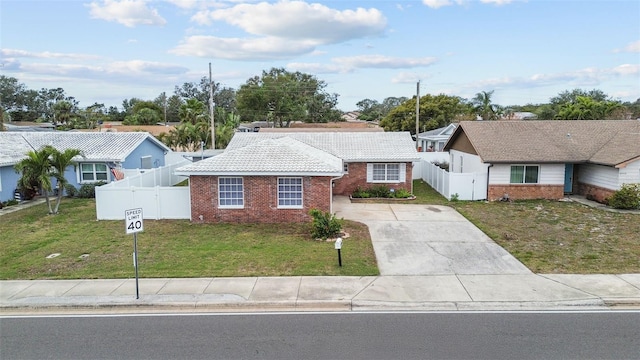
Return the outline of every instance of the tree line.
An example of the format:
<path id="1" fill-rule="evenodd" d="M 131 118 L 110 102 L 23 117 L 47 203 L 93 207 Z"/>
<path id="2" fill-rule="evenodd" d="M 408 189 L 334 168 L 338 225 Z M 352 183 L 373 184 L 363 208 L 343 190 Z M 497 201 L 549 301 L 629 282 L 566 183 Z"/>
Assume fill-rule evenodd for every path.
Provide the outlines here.
<path id="1" fill-rule="evenodd" d="M 177 124 L 174 129 L 161 135 L 160 139 L 171 148 L 194 151 L 202 146 L 224 148 L 241 122 L 268 121 L 272 126 L 287 127 L 295 120 L 309 123 L 340 121 L 342 113 L 337 108 L 338 94 L 326 92 L 327 84 L 314 76 L 299 72 L 290 72 L 282 68 L 273 68 L 250 78 L 237 89 L 225 87 L 204 77 L 198 82 L 187 82 L 175 87 L 172 95 L 161 93 L 150 101 L 137 98 L 124 99 L 120 108 L 97 103 L 82 108 L 74 97 L 67 95 L 63 88 L 34 90 L 29 89 L 15 78 L 0 75 L 0 129 L 3 122 L 14 121 L 51 122 L 59 130 L 95 128 L 104 122 L 115 121 L 130 125 Z M 561 119 L 620 119 L 640 117 L 640 99 L 633 103 L 614 100 L 600 90 L 566 90 L 551 98 L 548 103 L 506 106 L 495 104 L 492 98 L 495 91 L 482 91 L 470 99 L 445 94 L 434 95 L 428 94 L 420 97 L 420 131 L 426 131 L 464 120 L 484 120 L 513 119 L 517 113 L 531 113 L 533 118 L 544 120 Z M 356 104 L 360 120 L 379 122 L 386 131 L 406 131 L 415 132 L 416 97 L 389 97 L 380 102 L 365 98 Z M 209 103 L 212 93 L 214 107 L 215 139 L 211 138 Z"/>

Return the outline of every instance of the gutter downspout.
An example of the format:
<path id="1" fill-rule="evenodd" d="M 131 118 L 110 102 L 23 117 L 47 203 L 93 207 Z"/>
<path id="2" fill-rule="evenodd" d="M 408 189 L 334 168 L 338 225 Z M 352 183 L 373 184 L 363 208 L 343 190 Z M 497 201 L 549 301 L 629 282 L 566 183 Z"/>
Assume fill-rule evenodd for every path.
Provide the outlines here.
<path id="1" fill-rule="evenodd" d="M 333 178 L 330 178 L 330 213 L 333 214 L 333 190 L 334 180 L 342 179 L 341 178 L 345 175 L 341 175 L 341 176 Z M 344 169 L 344 164 L 343 167 Z"/>
<path id="2" fill-rule="evenodd" d="M 487 168 L 487 184 L 486 197 L 487 201 L 490 201 L 489 196 L 489 192 L 490 174 L 490 168 L 493 167 L 494 164 L 492 162 Z"/>

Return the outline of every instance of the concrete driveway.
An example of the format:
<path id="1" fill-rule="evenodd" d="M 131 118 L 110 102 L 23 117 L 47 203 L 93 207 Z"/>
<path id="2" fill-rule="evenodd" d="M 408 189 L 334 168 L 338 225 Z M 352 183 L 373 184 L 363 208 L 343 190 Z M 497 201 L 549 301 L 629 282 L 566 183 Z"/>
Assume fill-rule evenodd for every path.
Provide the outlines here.
<path id="1" fill-rule="evenodd" d="M 406 204 L 381 204 L 351 203 L 347 197 L 335 196 L 333 203 L 333 210 L 337 217 L 365 223 L 369 228 L 381 275 L 387 276 L 396 275 L 435 275 L 458 274 L 463 275 L 486 274 L 531 274 L 530 270 L 452 208 L 445 206 Z M 343 245 L 344 252 L 348 253 L 348 238 Z"/>

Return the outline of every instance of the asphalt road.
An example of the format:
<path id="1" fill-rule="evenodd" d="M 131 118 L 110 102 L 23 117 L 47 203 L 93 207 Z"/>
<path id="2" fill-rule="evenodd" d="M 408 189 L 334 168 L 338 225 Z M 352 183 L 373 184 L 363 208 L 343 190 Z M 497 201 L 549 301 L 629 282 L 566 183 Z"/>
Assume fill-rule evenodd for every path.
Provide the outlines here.
<path id="1" fill-rule="evenodd" d="M 637 359 L 640 355 L 640 312 L 549 313 L 385 313 L 283 314 L 210 314 L 87 316 L 0 318 L 0 359 L 10 359 L 561 359 Z"/>

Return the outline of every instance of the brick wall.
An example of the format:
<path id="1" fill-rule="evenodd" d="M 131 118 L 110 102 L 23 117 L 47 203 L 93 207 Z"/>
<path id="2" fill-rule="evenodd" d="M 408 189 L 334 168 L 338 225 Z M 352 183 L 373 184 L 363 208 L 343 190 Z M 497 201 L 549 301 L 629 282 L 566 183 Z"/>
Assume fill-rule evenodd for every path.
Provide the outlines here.
<path id="1" fill-rule="evenodd" d="M 402 183 L 398 183 L 394 184 L 388 183 L 381 184 L 377 183 L 367 183 L 367 163 L 349 163 L 348 168 L 349 172 L 339 179 L 335 181 L 335 185 L 333 191 L 334 195 L 350 195 L 355 191 L 358 186 L 365 188 L 377 185 L 385 185 L 392 189 L 404 189 L 410 192 L 412 191 L 412 171 L 413 163 L 406 163 L 406 173 L 405 177 L 406 181 Z"/>
<path id="2" fill-rule="evenodd" d="M 489 185 L 488 194 L 488 199 L 491 201 L 495 201 L 501 199 L 506 194 L 508 194 L 510 199 L 514 200 L 537 199 L 562 199 L 564 196 L 564 185 L 551 185 L 529 184 L 513 184 L 511 185 Z"/>
<path id="3" fill-rule="evenodd" d="M 586 197 L 591 200 L 596 201 L 600 203 L 606 204 L 606 200 L 613 195 L 616 191 L 597 186 L 580 182 L 578 182 L 578 189 L 577 193 Z"/>
<path id="4" fill-rule="evenodd" d="M 243 176 L 244 190 L 244 209 L 218 209 L 218 176 L 195 176 L 191 175 L 190 180 L 192 221 L 212 223 L 218 222 L 241 223 L 271 223 L 306 222 L 311 220 L 309 212 L 312 207 L 325 211 L 330 211 L 330 191 L 331 181 L 329 177 L 303 177 L 303 209 L 277 209 L 277 177 L 269 176 Z"/>

